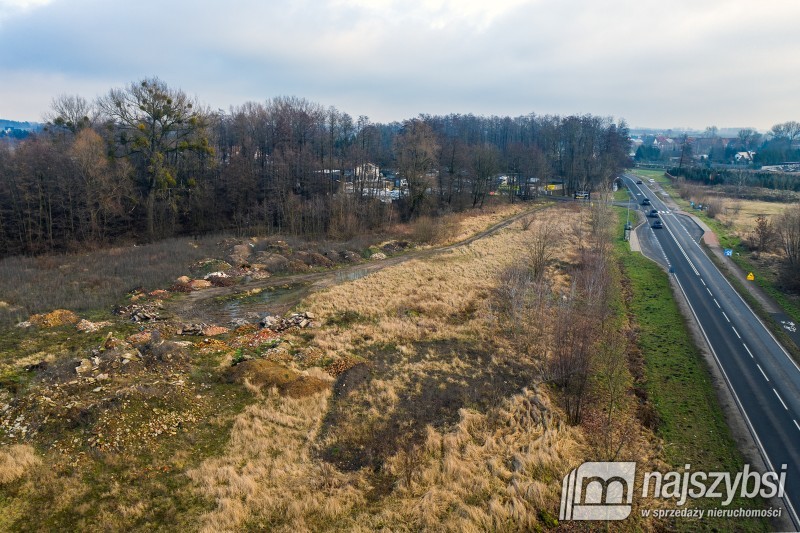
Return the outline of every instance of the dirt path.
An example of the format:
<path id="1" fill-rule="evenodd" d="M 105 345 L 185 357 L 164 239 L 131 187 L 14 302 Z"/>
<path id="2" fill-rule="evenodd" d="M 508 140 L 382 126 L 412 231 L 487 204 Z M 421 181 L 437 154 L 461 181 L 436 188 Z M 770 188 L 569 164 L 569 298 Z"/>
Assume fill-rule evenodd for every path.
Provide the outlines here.
<path id="1" fill-rule="evenodd" d="M 351 265 L 327 271 L 271 277 L 267 279 L 247 282 L 229 287 L 216 287 L 192 292 L 164 302 L 166 314 L 183 323 L 201 323 L 227 325 L 237 318 L 251 319 L 267 313 L 282 314 L 291 309 L 309 294 L 334 285 L 360 278 L 372 273 L 410 260 L 427 258 L 465 246 L 495 233 L 523 217 L 543 208 L 544 204 L 538 205 L 510 217 L 466 239 L 450 245 L 414 251 L 382 260 Z M 260 293 L 248 297 L 245 293 L 260 288 Z"/>

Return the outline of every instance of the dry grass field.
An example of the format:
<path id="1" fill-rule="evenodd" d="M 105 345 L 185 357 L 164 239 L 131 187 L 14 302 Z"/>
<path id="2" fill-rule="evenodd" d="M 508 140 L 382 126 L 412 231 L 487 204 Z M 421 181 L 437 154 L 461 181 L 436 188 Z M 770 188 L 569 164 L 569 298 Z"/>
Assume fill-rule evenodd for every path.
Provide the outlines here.
<path id="1" fill-rule="evenodd" d="M 726 198 L 722 200 L 722 212 L 718 215 L 718 219 L 724 224 L 730 226 L 739 236 L 744 236 L 751 232 L 755 226 L 756 218 L 760 215 L 771 217 L 782 214 L 789 206 L 785 204 L 774 202 L 768 202 L 752 200 L 743 200 Z"/>
<path id="2" fill-rule="evenodd" d="M 283 397 L 276 388 L 256 388 L 261 399 L 236 418 L 227 449 L 189 473 L 199 492 L 217 504 L 201 518 L 204 531 L 229 531 L 244 528 L 283 531 L 330 530 L 426 530 L 449 531 L 533 530 L 555 525 L 562 475 L 587 452 L 587 441 L 580 427 L 568 425 L 540 376 L 541 354 L 520 351 L 503 335 L 491 300 L 503 270 L 522 259 L 537 226 L 560 227 L 561 240 L 549 272 L 556 290 L 565 285 L 563 268 L 576 260 L 577 237 L 573 230 L 575 213 L 557 206 L 537 214 L 530 228 L 520 222 L 490 237 L 430 259 L 411 261 L 310 296 L 300 307 L 313 311 L 322 325 L 312 333 L 290 339 L 298 351 L 292 364 L 298 371 L 319 365 L 341 370 L 331 390 L 300 398 Z M 636 451 L 651 456 L 646 442 Z M 642 430 L 634 425 L 627 428 L 636 435 Z M 484 223 L 475 221 L 472 231 Z"/>
<path id="3" fill-rule="evenodd" d="M 771 218 L 781 214 L 793 204 L 784 202 L 737 198 L 724 193 L 721 189 L 692 183 L 684 182 L 679 186 L 679 192 L 685 200 L 705 204 L 713 204 L 716 211 L 714 218 L 729 229 L 732 234 L 741 238 L 745 238 L 754 230 L 756 218 L 761 214 Z"/>
<path id="4" fill-rule="evenodd" d="M 622 284 L 608 254 L 591 242 L 614 222 L 586 206 L 568 204 L 547 207 L 471 244 L 429 252 L 306 296 L 295 308 L 313 321 L 313 326 L 276 332 L 249 324 L 205 338 L 178 336 L 169 320 L 138 325 L 117 317 L 94 333 L 76 333 L 76 317 L 65 311 L 45 316 L 71 320 L 7 332 L 0 345 L 0 530 L 105 530 L 300 531 L 343 530 L 528 531 L 556 527 L 563 474 L 589 457 L 614 457 L 658 465 L 658 441 L 641 420 L 626 357 L 630 325 L 622 308 Z M 573 335 L 557 322 L 575 291 L 593 291 L 603 285 L 611 298 L 598 329 L 590 395 L 581 424 L 568 423 L 564 390 L 545 375 L 551 354 L 545 338 Z M 430 242 L 458 242 L 520 211 L 521 206 L 505 206 L 472 216 L 452 216 Z M 552 239 L 537 288 L 540 304 L 515 307 L 515 274 L 526 271 L 541 236 Z M 182 298 L 180 292 L 158 291 L 156 295 L 137 293 L 127 303 L 148 307 L 161 298 Z M 634 519 L 625 527 L 648 530 L 655 524 Z M 597 269 L 579 274 L 593 260 Z M 570 315 L 586 326 L 586 315 Z M 419 231 L 411 225 L 398 233 Z"/>

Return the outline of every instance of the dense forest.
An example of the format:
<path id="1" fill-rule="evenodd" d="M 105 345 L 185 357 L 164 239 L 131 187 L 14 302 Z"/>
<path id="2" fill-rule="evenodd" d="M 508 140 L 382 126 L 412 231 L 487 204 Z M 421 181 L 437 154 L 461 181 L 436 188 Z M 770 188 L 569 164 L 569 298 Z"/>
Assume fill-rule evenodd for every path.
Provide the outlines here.
<path id="1" fill-rule="evenodd" d="M 114 89 L 94 101 L 67 95 L 54 99 L 46 128 L 20 141 L 0 143 L 0 255 L 29 254 L 78 248 L 91 244 L 149 240 L 177 235 L 196 235 L 219 230 L 281 232 L 312 237 L 344 238 L 402 220 L 483 205 L 488 194 L 507 194 L 511 199 L 534 196 L 548 183 L 563 184 L 559 195 L 606 186 L 628 162 L 629 138 L 626 123 L 589 115 L 496 117 L 466 115 L 420 116 L 400 123 L 380 124 L 296 97 L 281 97 L 214 112 L 155 77 Z"/>

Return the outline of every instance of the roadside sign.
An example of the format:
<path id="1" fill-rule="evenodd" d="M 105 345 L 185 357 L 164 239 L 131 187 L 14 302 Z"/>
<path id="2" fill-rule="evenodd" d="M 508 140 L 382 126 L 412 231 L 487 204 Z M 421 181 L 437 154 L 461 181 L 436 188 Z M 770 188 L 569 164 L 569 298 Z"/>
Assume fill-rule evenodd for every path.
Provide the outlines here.
<path id="1" fill-rule="evenodd" d="M 751 271 L 747 276 L 747 280 L 752 281 L 754 281 L 755 278 L 753 273 Z"/>
<path id="2" fill-rule="evenodd" d="M 733 252 L 733 250 L 731 249 L 726 249 L 728 248 L 724 249 L 724 255 L 727 256 L 732 256 Z"/>
<path id="3" fill-rule="evenodd" d="M 551 184 L 547 185 L 546 186 L 546 190 L 551 190 L 551 191 L 556 189 L 555 185 Z"/>

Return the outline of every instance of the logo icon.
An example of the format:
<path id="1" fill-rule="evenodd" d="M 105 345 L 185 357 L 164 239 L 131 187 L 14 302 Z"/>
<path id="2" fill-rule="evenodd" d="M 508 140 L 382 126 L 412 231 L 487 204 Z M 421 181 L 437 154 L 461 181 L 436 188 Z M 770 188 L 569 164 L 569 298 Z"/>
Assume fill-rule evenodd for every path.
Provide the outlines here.
<path id="1" fill-rule="evenodd" d="M 562 483 L 562 493 L 559 520 L 624 520 L 631 514 L 636 466 L 636 462 L 586 462 L 565 476 Z"/>

